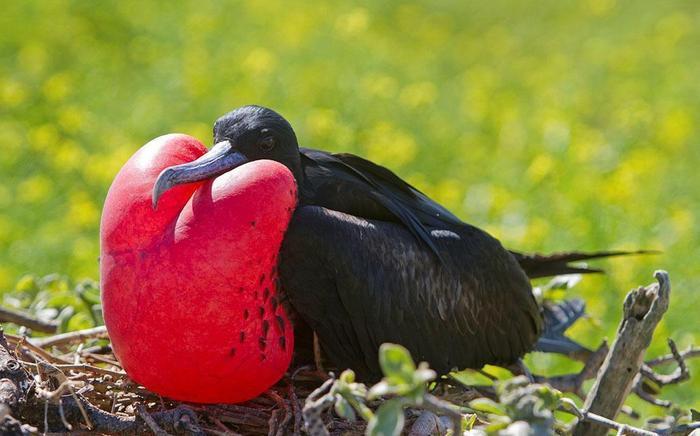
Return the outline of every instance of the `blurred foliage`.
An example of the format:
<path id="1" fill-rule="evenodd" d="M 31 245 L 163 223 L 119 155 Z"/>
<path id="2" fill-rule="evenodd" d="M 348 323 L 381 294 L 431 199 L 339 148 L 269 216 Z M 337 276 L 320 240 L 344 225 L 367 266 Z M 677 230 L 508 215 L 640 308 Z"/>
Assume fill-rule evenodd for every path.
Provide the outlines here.
<path id="1" fill-rule="evenodd" d="M 2 306 L 7 308 L 18 309 L 42 321 L 49 322 L 55 322 L 58 326 L 57 333 L 89 328 L 104 324 L 101 309 L 100 294 L 98 285 L 94 280 L 86 279 L 76 283 L 66 277 L 54 274 L 43 277 L 28 275 L 22 277 L 12 291 L 4 293 L 2 300 Z"/>
<path id="2" fill-rule="evenodd" d="M 533 251 L 658 248 L 664 255 L 608 261 L 608 277 L 586 277 L 577 293 L 586 299 L 593 322 L 580 322 L 572 335 L 593 348 L 604 335 L 612 336 L 620 315 L 623 296 L 631 286 L 651 282 L 654 267 L 668 268 L 674 283 L 673 302 L 650 353 L 665 353 L 665 337 L 672 336 L 682 348 L 697 339 L 700 278 L 697 255 L 700 208 L 700 80 L 700 5 L 697 1 L 601 0 L 523 2 L 513 1 L 317 2 L 251 1 L 28 1 L 5 2 L 0 19 L 0 254 L 0 289 L 9 290 L 22 274 L 60 272 L 79 278 L 97 276 L 98 234 L 101 205 L 112 178 L 129 156 L 143 143 L 166 132 L 183 131 L 210 143 L 212 122 L 223 113 L 242 104 L 257 103 L 276 108 L 292 122 L 303 146 L 357 153 L 387 165 L 471 223 L 486 228 L 510 247 Z M 553 355 L 532 355 L 528 361 L 536 372 L 565 372 L 577 368 Z M 669 398 L 687 406 L 700 401 L 691 387 L 667 388 Z M 695 378 L 695 392 L 700 392 L 700 378 Z"/>

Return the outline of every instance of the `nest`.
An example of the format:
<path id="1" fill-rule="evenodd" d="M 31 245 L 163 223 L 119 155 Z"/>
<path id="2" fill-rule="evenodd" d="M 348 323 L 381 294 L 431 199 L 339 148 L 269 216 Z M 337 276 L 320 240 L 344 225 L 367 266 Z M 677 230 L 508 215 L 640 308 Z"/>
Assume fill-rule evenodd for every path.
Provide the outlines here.
<path id="1" fill-rule="evenodd" d="M 36 339 L 5 334 L 0 346 L 5 349 L 4 361 L 18 363 L 11 380 L 16 381 L 17 399 L 10 413 L 23 421 L 6 422 L 3 434 L 10 431 L 28 434 L 43 432 L 90 431 L 106 434 L 121 434 L 149 430 L 157 434 L 176 433 L 231 435 L 301 434 L 303 423 L 302 411 L 305 398 L 323 382 L 321 374 L 310 368 L 301 368 L 283 378 L 279 383 L 259 397 L 245 403 L 232 405 L 227 404 L 207 405 L 182 403 L 166 399 L 131 381 L 115 357 L 106 339 L 105 328 L 99 328 Z M 349 423 L 339 420 L 332 430 L 346 433 L 353 430 Z M 357 430 L 360 435 L 363 429 L 361 425 Z M 5 420 L 11 415 L 6 412 Z"/>
<path id="2" fill-rule="evenodd" d="M 244 403 L 207 405 L 184 403 L 163 398 L 130 380 L 111 350 L 104 327 L 61 334 L 45 338 L 33 338 L 0 333 L 0 367 L 14 368 L 10 373 L 0 374 L 13 382 L 13 391 L 4 396 L 0 387 L 0 409 L 5 403 L 11 410 L 4 409 L 1 426 L 2 434 L 36 434 L 60 432 L 114 434 L 151 432 L 157 435 L 178 434 L 245 435 L 299 435 L 304 433 L 304 406 L 306 399 L 328 379 L 328 375 L 311 367 L 300 367 L 289 373 L 273 387 L 259 397 Z M 349 422 L 336 416 L 330 411 L 325 411 L 320 418 L 331 435 L 362 435 L 367 427 L 364 421 Z M 482 395 L 478 391 L 466 388 L 450 391 L 440 386 L 444 398 L 457 402 L 463 402 Z M 411 426 L 419 420 L 420 413 L 409 413 L 407 424 Z"/>

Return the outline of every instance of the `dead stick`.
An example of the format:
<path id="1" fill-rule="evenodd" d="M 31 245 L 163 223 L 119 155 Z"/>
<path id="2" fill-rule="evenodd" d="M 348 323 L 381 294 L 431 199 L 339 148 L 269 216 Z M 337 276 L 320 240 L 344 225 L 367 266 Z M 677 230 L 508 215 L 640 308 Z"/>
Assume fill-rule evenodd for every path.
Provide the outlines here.
<path id="1" fill-rule="evenodd" d="M 69 332 L 44 338 L 36 338 L 31 341 L 39 347 L 46 347 L 83 341 L 87 339 L 100 338 L 107 337 L 107 332 L 105 326 L 99 326 L 93 328 Z"/>
<path id="2" fill-rule="evenodd" d="M 21 312 L 6 308 L 0 307 L 0 322 L 9 322 L 32 329 L 33 330 L 48 333 L 55 333 L 57 329 L 57 323 L 51 322 L 43 321 Z"/>
<path id="3" fill-rule="evenodd" d="M 153 433 L 157 436 L 170 436 L 170 434 L 158 426 L 158 425 L 153 418 L 142 404 L 136 404 L 136 410 L 137 414 L 141 417 L 148 426 Z"/>
<path id="4" fill-rule="evenodd" d="M 53 355 L 44 350 L 33 343 L 26 337 L 18 337 L 11 335 L 7 334 L 6 336 L 11 342 L 15 342 L 16 347 L 21 348 L 25 348 L 29 350 L 35 360 L 37 356 L 49 362 L 56 363 L 58 362 L 68 364 L 72 362 Z"/>
<path id="5" fill-rule="evenodd" d="M 626 425 L 596 414 L 591 412 L 587 412 L 580 410 L 572 400 L 568 398 L 562 398 L 562 406 L 558 410 L 575 415 L 578 419 L 580 423 L 585 422 L 603 429 L 617 430 L 619 435 L 648 436 L 657 436 L 659 434 L 642 429 Z M 603 434 L 607 434 L 607 430 L 603 430 Z M 579 424 L 577 428 L 581 425 Z"/>
<path id="6" fill-rule="evenodd" d="M 568 374 L 559 376 L 547 377 L 535 375 L 534 378 L 537 383 L 546 383 L 558 390 L 565 392 L 571 392 L 582 398 L 584 397 L 582 390 L 584 382 L 595 377 L 609 351 L 609 348 L 605 340 L 596 351 L 590 353 L 583 369 L 578 374 Z"/>
<path id="7" fill-rule="evenodd" d="M 120 372 L 94 366 L 85 364 L 57 364 L 55 366 L 61 369 L 69 370 L 73 370 L 85 372 L 89 372 L 106 375 L 111 375 L 115 377 L 125 377 L 128 375 L 124 372 Z"/>
<path id="8" fill-rule="evenodd" d="M 646 364 L 647 366 L 652 367 L 670 363 L 677 362 L 677 358 L 673 354 L 669 354 L 647 361 Z M 692 358 L 700 356 L 700 347 L 688 347 L 690 348 L 678 354 L 684 359 Z"/>
<path id="9" fill-rule="evenodd" d="M 669 306 L 670 290 L 670 282 L 667 272 L 658 271 L 654 273 L 658 283 L 632 290 L 627 296 L 624 303 L 623 318 L 618 329 L 617 335 L 592 387 L 586 399 L 584 406 L 585 413 L 615 419 L 632 388 L 635 379 L 642 365 L 644 353 L 651 341 L 654 330 Z M 606 429 L 589 421 L 579 422 L 574 431 L 574 436 L 605 436 Z"/>
<path id="10" fill-rule="evenodd" d="M 116 377 L 125 377 L 128 375 L 124 372 L 120 372 L 85 364 L 55 364 L 54 367 L 65 370 L 73 370 L 81 372 L 88 372 L 105 375 L 110 375 Z M 31 362 L 19 361 L 23 364 L 27 366 L 38 365 Z"/>

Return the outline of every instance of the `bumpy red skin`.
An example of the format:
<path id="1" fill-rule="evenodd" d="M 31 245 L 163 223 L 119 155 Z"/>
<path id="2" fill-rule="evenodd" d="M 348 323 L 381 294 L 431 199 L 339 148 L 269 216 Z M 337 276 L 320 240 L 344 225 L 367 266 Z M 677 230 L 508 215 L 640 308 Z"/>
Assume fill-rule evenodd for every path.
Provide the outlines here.
<path id="1" fill-rule="evenodd" d="M 281 164 L 271 161 L 257 161 L 245 164 L 211 181 L 178 186 L 162 195 L 156 211 L 151 206 L 151 191 L 158 175 L 166 167 L 192 161 L 207 151 L 198 140 L 186 135 L 174 134 L 157 138 L 142 147 L 122 168 L 110 188 L 103 211 L 101 227 L 101 284 L 104 316 L 115 354 L 131 378 L 151 390 L 171 399 L 203 403 L 236 403 L 256 397 L 280 379 L 290 364 L 293 347 L 292 327 L 282 306 L 277 304 L 276 263 L 281 242 L 296 203 L 296 184 L 290 171 Z"/>

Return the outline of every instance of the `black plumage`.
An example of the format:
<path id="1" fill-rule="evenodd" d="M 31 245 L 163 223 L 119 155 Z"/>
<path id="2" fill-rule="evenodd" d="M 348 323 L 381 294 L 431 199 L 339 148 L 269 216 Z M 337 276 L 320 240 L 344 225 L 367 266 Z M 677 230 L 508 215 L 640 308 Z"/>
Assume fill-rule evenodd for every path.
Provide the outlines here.
<path id="1" fill-rule="evenodd" d="M 318 334 L 323 352 L 336 366 L 353 368 L 362 379 L 375 379 L 380 375 L 377 359 L 378 346 L 386 341 L 405 345 L 416 359 L 426 361 L 441 374 L 456 368 L 478 368 L 487 363 L 511 364 L 533 348 L 543 329 L 543 319 L 527 278 L 561 273 L 596 271 L 568 265 L 568 261 L 599 257 L 595 254 L 565 253 L 552 257 L 529 255 L 508 251 L 494 238 L 482 230 L 465 223 L 389 170 L 357 156 L 300 148 L 291 125 L 274 111 L 256 106 L 246 106 L 224 115 L 214 125 L 215 143 L 229 142 L 232 150 L 247 160 L 272 159 L 285 164 L 295 176 L 299 189 L 299 202 L 284 239 L 278 265 L 282 290 L 293 310 Z M 212 176 L 228 169 L 213 166 Z M 168 186 L 178 183 L 169 174 Z"/>

